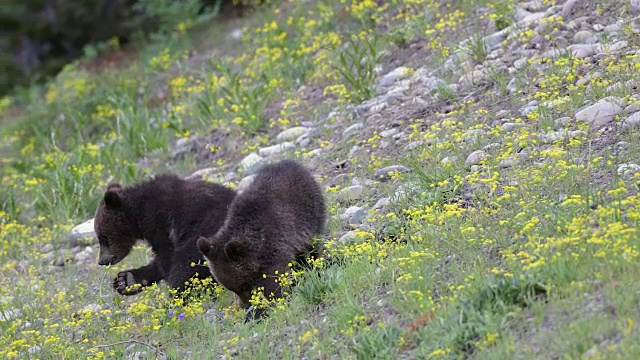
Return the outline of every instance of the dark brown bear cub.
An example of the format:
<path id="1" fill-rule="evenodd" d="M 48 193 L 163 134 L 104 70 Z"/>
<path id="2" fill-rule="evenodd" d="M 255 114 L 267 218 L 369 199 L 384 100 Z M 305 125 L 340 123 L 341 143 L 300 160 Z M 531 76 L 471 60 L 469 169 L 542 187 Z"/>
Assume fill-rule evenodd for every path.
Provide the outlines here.
<path id="1" fill-rule="evenodd" d="M 274 273 L 283 274 L 288 271 L 288 264 L 314 251 L 312 237 L 323 233 L 326 216 L 325 204 L 322 189 L 303 165 L 291 160 L 286 160 L 263 167 L 258 173 L 251 185 L 233 200 L 224 226 L 212 237 L 199 237 L 198 247 L 205 257 L 214 277 L 220 284 L 237 294 L 244 308 L 249 308 L 253 289 L 262 288 L 265 298 L 282 298 L 282 292 L 274 277 Z M 253 316 L 260 316 L 263 312 L 258 308 Z"/>
<path id="2" fill-rule="evenodd" d="M 197 247 L 198 236 L 211 236 L 222 226 L 230 204 L 235 196 L 235 192 L 229 188 L 201 180 L 185 180 L 173 175 L 160 175 L 151 180 L 125 188 L 117 184 L 110 184 L 98 207 L 93 225 L 100 244 L 99 265 L 117 264 L 128 255 L 137 240 L 146 240 L 155 254 L 154 259 L 146 266 L 120 272 L 114 280 L 114 287 L 120 294 L 131 295 L 139 293 L 142 288 L 164 279 L 170 286 L 180 292 L 185 289 L 185 283 L 197 274 L 202 279 L 212 276 L 206 266 L 191 266 L 192 263 L 202 263 L 202 256 Z"/>

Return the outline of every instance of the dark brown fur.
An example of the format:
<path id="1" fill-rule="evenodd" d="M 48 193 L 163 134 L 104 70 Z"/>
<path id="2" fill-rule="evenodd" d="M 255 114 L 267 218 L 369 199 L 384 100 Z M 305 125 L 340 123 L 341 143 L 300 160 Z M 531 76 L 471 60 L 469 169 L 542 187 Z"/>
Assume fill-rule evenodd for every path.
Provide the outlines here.
<path id="1" fill-rule="evenodd" d="M 114 288 L 122 295 L 132 295 L 141 291 L 142 287 L 150 285 L 164 279 L 171 287 L 181 291 L 185 289 L 185 282 L 196 275 L 202 279 L 212 276 L 206 266 L 191 267 L 191 263 L 202 263 L 202 256 L 197 247 L 198 236 L 211 236 L 222 226 L 229 206 L 235 196 L 235 192 L 223 186 L 200 180 L 185 180 L 173 175 L 160 175 L 149 181 L 125 188 L 117 184 L 110 184 L 96 212 L 94 223 L 95 231 L 100 243 L 99 265 L 117 264 L 128 255 L 137 240 L 146 240 L 155 254 L 154 259 L 147 265 L 140 268 L 121 271 L 114 280 Z"/>
<path id="2" fill-rule="evenodd" d="M 239 296 L 242 307 L 249 308 L 252 290 L 263 286 L 266 298 L 282 298 L 282 293 L 273 276 L 276 271 L 282 274 L 289 271 L 288 264 L 314 251 L 311 238 L 324 232 L 326 212 L 322 189 L 303 165 L 291 160 L 285 160 L 280 162 L 266 166 L 259 171 L 252 184 L 232 202 L 226 221 L 220 230 L 212 237 L 199 237 L 197 246 L 205 256 L 215 278 L 219 283 Z"/>

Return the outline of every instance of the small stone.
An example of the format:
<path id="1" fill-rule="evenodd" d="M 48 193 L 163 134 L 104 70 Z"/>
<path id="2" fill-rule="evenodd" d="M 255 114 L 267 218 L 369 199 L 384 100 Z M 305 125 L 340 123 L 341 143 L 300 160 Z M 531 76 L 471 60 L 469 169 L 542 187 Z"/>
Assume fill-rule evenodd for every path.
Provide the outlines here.
<path id="1" fill-rule="evenodd" d="M 382 115 L 378 113 L 376 113 L 371 115 L 365 120 L 365 122 L 366 124 L 371 126 L 376 125 L 383 121 L 383 119 L 384 119 Z"/>
<path id="2" fill-rule="evenodd" d="M 378 200 L 374 206 L 375 211 L 376 210 L 380 210 L 385 208 L 389 206 L 391 203 L 390 199 L 387 197 L 386 197 Z"/>
<path id="3" fill-rule="evenodd" d="M 630 0 L 631 14 L 635 16 L 639 14 L 640 14 L 640 0 Z"/>
<path id="4" fill-rule="evenodd" d="M 305 148 L 310 144 L 310 139 L 309 139 L 305 137 L 301 140 L 296 142 L 300 147 Z"/>
<path id="5" fill-rule="evenodd" d="M 220 182 L 219 175 L 218 177 L 219 168 L 215 167 L 211 167 L 209 168 L 204 168 L 196 171 L 190 175 L 184 178 L 187 180 L 196 179 L 210 180 L 216 182 Z"/>
<path id="6" fill-rule="evenodd" d="M 511 94 L 515 94 L 518 90 L 518 80 L 515 79 L 517 78 L 512 78 L 507 84 L 507 91 Z"/>
<path id="7" fill-rule="evenodd" d="M 54 248 L 52 244 L 48 243 L 41 248 L 41 253 L 46 254 L 51 252 L 54 251 Z"/>
<path id="8" fill-rule="evenodd" d="M 413 141 L 405 146 L 404 151 L 409 151 L 414 149 L 418 147 L 423 145 L 425 143 L 422 141 Z"/>
<path id="9" fill-rule="evenodd" d="M 357 123 L 352 125 L 345 129 L 342 133 L 342 137 L 344 140 L 348 139 L 365 127 L 362 123 Z"/>
<path id="10" fill-rule="evenodd" d="M 232 40 L 237 41 L 241 40 L 243 34 L 243 30 L 240 28 L 236 28 L 229 33 L 229 38 Z"/>
<path id="11" fill-rule="evenodd" d="M 381 182 L 385 182 L 391 179 L 392 175 L 392 174 L 399 173 L 406 173 L 410 171 L 409 169 L 401 165 L 391 165 L 393 166 L 389 166 L 379 169 L 376 173 L 376 179 Z"/>
<path id="12" fill-rule="evenodd" d="M 594 55 L 597 53 L 602 52 L 603 46 L 597 42 L 593 44 L 577 44 L 571 45 L 567 48 L 572 54 L 572 55 L 578 59 L 583 59 Z"/>
<path id="13" fill-rule="evenodd" d="M 392 71 L 381 78 L 379 82 L 381 86 L 383 86 L 387 87 L 393 85 L 397 80 L 402 78 L 406 76 L 408 72 L 409 69 L 405 67 L 398 67 Z"/>
<path id="14" fill-rule="evenodd" d="M 261 156 L 254 152 L 247 155 L 240 163 L 240 168 L 245 176 L 254 174 L 266 165 L 266 160 L 261 157 Z"/>
<path id="15" fill-rule="evenodd" d="M 341 243 L 349 243 L 354 242 L 358 240 L 358 236 L 357 236 L 355 231 L 349 231 L 340 237 L 338 241 Z"/>
<path id="16" fill-rule="evenodd" d="M 390 137 L 398 133 L 400 131 L 396 128 L 390 128 L 392 129 L 388 129 L 381 132 L 379 134 L 381 137 L 386 138 Z"/>
<path id="17" fill-rule="evenodd" d="M 41 347 L 36 345 L 37 346 L 33 346 L 27 349 L 27 351 L 29 354 L 33 354 L 41 351 Z"/>
<path id="18" fill-rule="evenodd" d="M 316 149 L 309 151 L 310 152 L 304 154 L 304 157 L 314 157 L 319 155 L 324 151 L 321 149 Z"/>
<path id="19" fill-rule="evenodd" d="M 513 65 L 518 70 L 520 70 L 524 68 L 528 63 L 528 59 L 526 58 L 521 58 L 517 60 L 516 60 Z"/>
<path id="20" fill-rule="evenodd" d="M 503 169 L 513 167 L 516 163 L 517 165 L 517 160 L 512 158 L 506 158 L 508 159 L 501 160 L 498 165 L 499 167 L 499 168 Z"/>
<path id="21" fill-rule="evenodd" d="M 300 137 L 300 136 L 308 134 L 311 130 L 305 127 L 294 127 L 285 130 L 279 133 L 276 138 L 277 141 L 280 142 L 292 141 Z"/>
<path id="22" fill-rule="evenodd" d="M 524 27 L 533 24 L 537 23 L 547 15 L 543 12 L 536 12 L 538 13 L 533 13 L 527 16 L 521 20 L 519 21 L 519 25 Z"/>
<path id="23" fill-rule="evenodd" d="M 468 88 L 474 85 L 478 85 L 486 83 L 490 81 L 490 77 L 488 73 L 483 69 L 475 70 L 464 75 L 460 78 L 458 83 L 462 86 Z"/>
<path id="24" fill-rule="evenodd" d="M 354 201 L 360 199 L 363 191 L 363 186 L 359 185 L 354 185 L 341 190 L 340 194 L 341 196 L 341 200 L 344 202 L 350 201 Z"/>
<path id="25" fill-rule="evenodd" d="M 563 118 L 559 118 L 554 121 L 554 128 L 557 129 L 563 128 L 570 124 L 573 120 L 573 118 L 569 117 L 561 117 Z"/>
<path id="26" fill-rule="evenodd" d="M 458 158 L 455 156 L 446 156 L 448 157 L 444 157 L 441 161 L 441 163 L 447 165 L 445 164 L 450 164 L 456 162 Z"/>
<path id="27" fill-rule="evenodd" d="M 14 319 L 18 317 L 22 316 L 22 312 L 18 309 L 6 309 L 0 312 L 0 320 L 5 320 L 3 321 L 9 322 Z"/>
<path id="28" fill-rule="evenodd" d="M 482 129 L 472 129 L 467 131 L 461 136 L 466 140 L 476 140 L 479 138 L 481 138 L 486 135 L 486 131 Z"/>
<path id="29" fill-rule="evenodd" d="M 517 123 L 509 122 L 508 123 L 504 123 L 502 126 L 502 128 L 504 131 L 511 132 L 523 127 L 525 125 L 521 123 Z"/>
<path id="30" fill-rule="evenodd" d="M 74 240 L 82 238 L 91 238 L 95 237 L 94 223 L 94 219 L 90 219 L 74 227 L 70 232 L 70 236 L 71 240 Z"/>
<path id="31" fill-rule="evenodd" d="M 102 308 L 100 305 L 96 304 L 89 304 L 82 308 L 81 311 L 85 312 L 90 312 L 95 313 L 101 310 Z"/>
<path id="32" fill-rule="evenodd" d="M 475 165 L 479 164 L 488 157 L 487 153 L 481 150 L 478 150 L 473 152 L 469 155 L 465 161 L 465 164 L 468 166 Z"/>
<path id="33" fill-rule="evenodd" d="M 624 109 L 624 113 L 629 114 L 633 114 L 640 111 L 640 103 L 635 102 L 629 105 Z"/>
<path id="34" fill-rule="evenodd" d="M 259 156 L 266 157 L 272 156 L 278 154 L 280 154 L 295 148 L 296 146 L 294 143 L 290 142 L 284 142 L 279 144 L 259 149 L 258 152 Z"/>
<path id="35" fill-rule="evenodd" d="M 619 104 L 624 103 L 621 99 L 612 97 L 601 100 L 594 104 L 583 109 L 576 113 L 575 119 L 579 121 L 588 121 L 594 127 L 601 127 L 613 121 L 616 115 L 622 112 L 623 108 Z"/>
<path id="36" fill-rule="evenodd" d="M 573 43 L 576 44 L 593 44 L 597 42 L 597 40 L 594 34 L 590 31 L 586 30 L 582 30 L 574 34 L 573 39 Z"/>
<path id="37" fill-rule="evenodd" d="M 494 150 L 499 149 L 502 147 L 501 143 L 497 143 L 497 142 L 495 143 L 491 143 L 483 147 L 482 150 L 486 151 L 490 151 Z"/>
<path id="38" fill-rule="evenodd" d="M 349 221 L 347 222 L 350 224 L 362 224 L 365 219 L 365 212 L 363 207 L 354 206 L 350 206 L 352 207 L 347 208 L 345 212 L 340 216 L 341 220 Z"/>
<path id="39" fill-rule="evenodd" d="M 640 112 L 636 112 L 630 116 L 625 119 L 622 123 L 622 130 L 627 130 L 640 127 Z"/>
<path id="40" fill-rule="evenodd" d="M 238 184 L 237 189 L 237 191 L 240 193 L 247 189 L 252 183 L 254 180 L 256 175 L 254 174 L 244 177 Z"/>
<path id="41" fill-rule="evenodd" d="M 639 173 L 640 173 L 640 165 L 631 163 L 627 164 L 623 163 L 618 166 L 617 171 L 618 175 L 623 176 L 630 178 L 634 176 L 634 174 Z"/>
<path id="42" fill-rule="evenodd" d="M 74 260 L 79 263 L 83 263 L 88 260 L 93 260 L 94 251 L 92 250 L 94 249 L 89 246 L 88 246 L 83 250 L 74 255 Z"/>
<path id="43" fill-rule="evenodd" d="M 568 19 L 573 12 L 573 10 L 578 0 L 568 0 L 563 6 L 561 12 L 562 17 L 566 19 Z"/>

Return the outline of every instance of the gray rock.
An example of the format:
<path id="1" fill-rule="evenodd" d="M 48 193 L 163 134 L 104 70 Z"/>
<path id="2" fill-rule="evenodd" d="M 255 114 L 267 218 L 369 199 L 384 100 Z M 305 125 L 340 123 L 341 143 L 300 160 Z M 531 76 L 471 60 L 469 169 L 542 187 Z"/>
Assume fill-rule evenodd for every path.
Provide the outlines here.
<path id="1" fill-rule="evenodd" d="M 507 92 L 508 90 L 510 94 L 515 94 L 518 90 L 518 80 L 515 79 L 517 78 L 512 78 L 507 85 Z"/>
<path id="2" fill-rule="evenodd" d="M 528 59 L 526 58 L 521 58 L 517 60 L 516 60 L 513 65 L 517 70 L 520 70 L 527 66 L 528 62 Z"/>
<path id="3" fill-rule="evenodd" d="M 517 23 L 521 26 L 525 27 L 531 24 L 535 24 L 537 23 L 547 15 L 543 12 L 536 12 L 538 13 L 533 13 L 525 17 Z"/>
<path id="4" fill-rule="evenodd" d="M 216 182 L 222 182 L 218 173 L 220 169 L 216 167 L 209 167 L 211 168 L 206 168 L 198 170 L 193 173 L 185 178 L 186 180 L 197 179 L 210 180 Z"/>
<path id="5" fill-rule="evenodd" d="M 579 59 L 583 59 L 594 55 L 603 51 L 604 51 L 604 47 L 598 43 L 592 44 L 578 44 L 570 45 L 567 49 L 571 52 L 573 56 Z"/>
<path id="6" fill-rule="evenodd" d="M 91 238 L 95 237 L 94 224 L 94 219 L 90 219 L 74 227 L 70 232 L 70 236 L 71 240 L 75 240 L 83 238 Z"/>
<path id="7" fill-rule="evenodd" d="M 629 105 L 624 109 L 624 113 L 627 114 L 633 114 L 640 111 L 640 104 L 636 102 L 633 103 Z"/>
<path id="8" fill-rule="evenodd" d="M 386 138 L 391 137 L 399 132 L 398 128 L 390 128 L 392 129 L 388 129 L 381 132 L 379 134 L 381 137 Z"/>
<path id="9" fill-rule="evenodd" d="M 541 139 L 543 143 L 551 143 L 562 139 L 573 138 L 584 136 L 586 136 L 586 133 L 580 130 L 573 131 L 569 131 L 563 130 L 565 131 L 559 131 L 541 135 Z"/>
<path id="10" fill-rule="evenodd" d="M 243 174 L 246 176 L 254 174 L 267 164 L 266 160 L 261 157 L 261 156 L 254 152 L 247 155 L 240 163 L 240 168 Z"/>
<path id="11" fill-rule="evenodd" d="M 423 141 L 412 141 L 412 142 L 406 145 L 404 149 L 404 151 L 409 151 L 414 149 L 425 144 L 424 143 Z"/>
<path id="12" fill-rule="evenodd" d="M 511 132 L 523 127 L 525 125 L 521 123 L 517 123 L 509 122 L 508 123 L 504 123 L 502 126 L 502 128 L 504 131 Z"/>
<path id="13" fill-rule="evenodd" d="M 34 354 L 41 351 L 41 347 L 36 345 L 37 346 L 33 346 L 27 349 L 27 353 L 32 354 Z"/>
<path id="14" fill-rule="evenodd" d="M 400 202 L 406 198 L 410 195 L 418 191 L 418 189 L 417 185 L 410 183 L 404 183 L 399 186 L 391 197 L 390 200 L 392 204 L 396 204 Z"/>
<path id="15" fill-rule="evenodd" d="M 569 117 L 563 117 L 555 120 L 554 121 L 554 128 L 557 129 L 563 128 L 570 124 L 573 120 L 573 118 Z"/>
<path id="16" fill-rule="evenodd" d="M 573 12 L 573 10 L 575 6 L 578 2 L 578 0 L 568 0 L 563 6 L 561 12 L 561 14 L 564 19 L 568 19 Z"/>
<path id="17" fill-rule="evenodd" d="M 633 178 L 635 173 L 640 173 L 640 165 L 632 163 L 628 164 L 623 163 L 618 166 L 617 171 L 618 175 L 623 176 L 627 178 Z"/>
<path id="18" fill-rule="evenodd" d="M 501 160 L 498 165 L 499 167 L 499 168 L 503 169 L 512 167 L 516 164 L 518 163 L 517 159 L 511 158 L 506 158 L 508 159 Z"/>
<path id="19" fill-rule="evenodd" d="M 382 198 L 377 201 L 373 208 L 376 210 L 381 210 L 387 207 L 391 204 L 391 200 L 387 197 L 383 198 Z"/>
<path id="20" fill-rule="evenodd" d="M 93 261 L 94 256 L 94 252 L 92 247 L 88 246 L 85 249 L 79 252 L 74 255 L 74 261 L 78 262 L 79 263 L 83 263 L 89 261 Z"/>
<path id="21" fill-rule="evenodd" d="M 310 152 L 304 154 L 305 157 L 314 157 L 320 155 L 323 151 L 323 150 L 319 148 L 320 149 L 316 149 L 309 151 Z"/>
<path id="22" fill-rule="evenodd" d="M 405 173 L 410 171 L 409 169 L 401 165 L 391 165 L 393 166 L 389 166 L 379 169 L 376 173 L 376 180 L 383 182 L 390 180 L 392 174 L 399 172 L 400 173 Z"/>
<path id="23" fill-rule="evenodd" d="M 310 129 L 309 129 L 305 127 L 294 127 L 285 130 L 279 133 L 276 138 L 277 141 L 280 142 L 292 141 L 295 140 L 301 136 L 309 133 Z"/>
<path id="24" fill-rule="evenodd" d="M 14 319 L 19 317 L 23 315 L 22 314 L 21 310 L 17 309 L 7 309 L 0 312 L 0 321 L 3 320 L 7 322 L 9 322 Z"/>
<path id="25" fill-rule="evenodd" d="M 290 142 L 285 142 L 271 146 L 262 148 L 258 150 L 258 152 L 259 156 L 263 157 L 267 157 L 283 153 L 290 150 L 294 149 L 296 146 L 294 143 Z"/>
<path id="26" fill-rule="evenodd" d="M 347 208 L 345 212 L 340 216 L 341 220 L 347 221 L 350 224 L 362 224 L 365 219 L 365 207 L 352 206 Z"/>
<path id="27" fill-rule="evenodd" d="M 41 253 L 46 254 L 51 252 L 54 251 L 54 248 L 52 244 L 48 243 L 45 245 L 40 249 Z"/>
<path id="28" fill-rule="evenodd" d="M 347 139 L 348 139 L 357 133 L 365 127 L 362 123 L 357 123 L 352 125 L 345 129 L 342 133 L 342 138 L 346 140 Z"/>
<path id="29" fill-rule="evenodd" d="M 481 138 L 486 135 L 486 131 L 482 129 L 472 129 L 467 131 L 462 135 L 463 139 L 467 140 L 468 141 L 476 140 L 479 138 Z"/>
<path id="30" fill-rule="evenodd" d="M 640 112 L 636 112 L 630 116 L 625 119 L 622 123 L 622 130 L 627 130 L 640 127 Z"/>
<path id="31" fill-rule="evenodd" d="M 310 140 L 306 137 L 299 141 L 296 141 L 297 145 L 298 143 L 300 147 L 305 148 L 310 144 Z"/>
<path id="32" fill-rule="evenodd" d="M 397 80 L 402 78 L 406 76 L 408 68 L 404 67 L 399 67 L 384 76 L 380 79 L 379 84 L 386 87 L 393 85 Z"/>
<path id="33" fill-rule="evenodd" d="M 500 149 L 502 146 L 501 144 L 496 142 L 497 143 L 491 143 L 483 147 L 482 150 L 487 151 L 491 151 L 496 149 Z"/>
<path id="34" fill-rule="evenodd" d="M 358 236 L 357 236 L 355 231 L 349 231 L 340 237 L 338 241 L 341 243 L 349 243 L 358 241 Z"/>
<path id="35" fill-rule="evenodd" d="M 632 15 L 637 16 L 639 13 L 640 15 L 640 0 L 630 0 L 630 4 L 631 10 Z"/>
<path id="36" fill-rule="evenodd" d="M 469 88 L 475 85 L 485 84 L 490 81 L 490 77 L 486 70 L 481 69 L 479 70 L 475 70 L 468 73 L 462 76 L 459 80 L 459 84 L 463 87 Z"/>
<path id="37" fill-rule="evenodd" d="M 341 190 L 340 195 L 340 200 L 344 202 L 353 201 L 360 199 L 362 195 L 363 191 L 363 186 L 359 185 L 354 185 Z"/>
<path id="38" fill-rule="evenodd" d="M 482 150 L 478 150 L 473 152 L 466 158 L 465 163 L 468 166 L 475 165 L 479 164 L 488 157 L 487 153 Z"/>
<path id="39" fill-rule="evenodd" d="M 594 34 L 590 31 L 586 30 L 582 30 L 574 34 L 573 39 L 573 43 L 576 44 L 593 44 L 597 42 L 597 40 Z"/>
<path id="40" fill-rule="evenodd" d="M 442 164 L 446 164 L 453 163 L 458 160 L 456 156 L 452 156 L 450 157 L 448 156 L 444 158 L 441 161 Z"/>
<path id="41" fill-rule="evenodd" d="M 241 193 L 242 192 L 251 185 L 251 184 L 254 180 L 256 175 L 254 174 L 253 174 L 243 178 L 238 184 L 237 189 L 237 191 Z"/>
<path id="42" fill-rule="evenodd" d="M 583 109 L 576 113 L 575 119 L 579 121 L 588 121 L 594 127 L 601 127 L 613 121 L 616 115 L 620 114 L 623 110 L 620 104 L 623 104 L 623 100 L 613 97 L 602 99 L 596 103 Z"/>

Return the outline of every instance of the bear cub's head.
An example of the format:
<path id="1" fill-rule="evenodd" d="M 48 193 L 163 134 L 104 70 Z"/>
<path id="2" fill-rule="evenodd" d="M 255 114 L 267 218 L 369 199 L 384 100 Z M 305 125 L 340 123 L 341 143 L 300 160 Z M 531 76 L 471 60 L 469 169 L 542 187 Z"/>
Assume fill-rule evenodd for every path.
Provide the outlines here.
<path id="1" fill-rule="evenodd" d="M 130 206 L 127 200 L 122 187 L 120 184 L 109 184 L 107 188 L 106 192 L 97 209 L 94 221 L 94 229 L 99 242 L 100 249 L 98 265 L 111 265 L 116 264 L 125 258 L 130 252 L 134 244 L 140 237 Z"/>
<path id="2" fill-rule="evenodd" d="M 218 231 L 213 237 L 199 237 L 197 242 L 198 248 L 204 256 L 215 279 L 227 289 L 237 294 L 240 299 L 242 307 L 249 308 L 252 291 L 257 284 L 256 280 L 261 278 L 261 266 L 258 257 L 256 246 L 262 242 L 255 238 L 261 238 L 262 234 L 257 232 L 249 234 L 245 231 L 229 231 L 223 228 Z"/>

